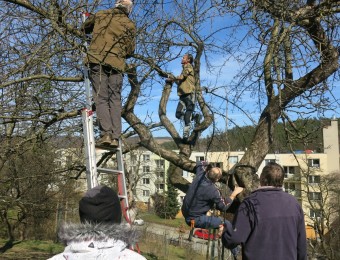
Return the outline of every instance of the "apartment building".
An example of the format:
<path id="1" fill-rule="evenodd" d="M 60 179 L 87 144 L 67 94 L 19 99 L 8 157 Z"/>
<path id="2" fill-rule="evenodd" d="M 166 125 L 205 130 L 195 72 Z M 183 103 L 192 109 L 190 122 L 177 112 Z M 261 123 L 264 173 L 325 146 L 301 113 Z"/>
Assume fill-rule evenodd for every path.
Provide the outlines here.
<path id="1" fill-rule="evenodd" d="M 170 163 L 159 156 L 147 150 L 143 149 L 140 149 L 127 154 L 126 153 L 125 160 L 127 169 L 126 169 L 130 177 L 130 181 L 133 185 L 132 189 L 135 197 L 135 200 L 140 202 L 149 203 L 152 195 L 156 193 L 164 193 L 166 190 L 166 185 L 167 177 L 166 173 Z"/>

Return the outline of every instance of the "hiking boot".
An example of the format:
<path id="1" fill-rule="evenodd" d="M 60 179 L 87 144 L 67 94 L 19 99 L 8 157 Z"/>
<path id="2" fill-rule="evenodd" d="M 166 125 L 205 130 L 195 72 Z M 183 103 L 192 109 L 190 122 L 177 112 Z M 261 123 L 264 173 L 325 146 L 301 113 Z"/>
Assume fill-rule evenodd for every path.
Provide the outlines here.
<path id="1" fill-rule="evenodd" d="M 197 114 L 194 112 L 191 114 L 190 121 L 194 121 Z"/>
<path id="2" fill-rule="evenodd" d="M 114 148 L 118 148 L 119 146 L 119 140 L 117 139 L 112 139 L 110 145 L 110 147 Z"/>
<path id="3" fill-rule="evenodd" d="M 96 145 L 101 146 L 110 146 L 111 144 L 111 137 L 109 133 L 105 133 L 96 143 Z"/>
<path id="4" fill-rule="evenodd" d="M 183 138 L 186 139 L 189 137 L 190 129 L 191 128 L 189 124 L 188 126 L 185 126 L 184 129 L 183 134 Z"/>
<path id="5" fill-rule="evenodd" d="M 178 113 L 180 112 L 176 112 L 176 115 L 175 115 L 177 119 L 180 119 L 178 120 L 184 121 L 184 115 L 186 115 L 182 112 Z"/>
<path id="6" fill-rule="evenodd" d="M 197 113 L 192 117 L 192 121 L 196 122 L 195 123 L 195 125 L 199 124 L 201 120 L 202 116 L 198 113 Z"/>

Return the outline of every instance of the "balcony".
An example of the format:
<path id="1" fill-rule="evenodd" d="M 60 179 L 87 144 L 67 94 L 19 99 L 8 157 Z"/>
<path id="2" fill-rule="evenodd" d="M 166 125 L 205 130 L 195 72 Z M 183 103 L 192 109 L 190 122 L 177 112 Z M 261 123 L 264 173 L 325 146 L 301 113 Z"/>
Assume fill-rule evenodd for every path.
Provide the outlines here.
<path id="1" fill-rule="evenodd" d="M 289 174 L 285 174 L 284 180 L 287 181 L 289 180 L 291 182 L 301 182 L 301 174 L 299 173 L 294 173 L 296 174 L 287 173 Z"/>
<path id="2" fill-rule="evenodd" d="M 157 177 L 154 183 L 157 185 L 158 184 L 164 184 L 165 182 L 165 181 L 164 177 Z"/>
<path id="3" fill-rule="evenodd" d="M 288 189 L 287 191 L 286 189 L 286 192 L 292 195 L 297 198 L 301 198 L 301 191 L 296 190 L 292 190 Z"/>

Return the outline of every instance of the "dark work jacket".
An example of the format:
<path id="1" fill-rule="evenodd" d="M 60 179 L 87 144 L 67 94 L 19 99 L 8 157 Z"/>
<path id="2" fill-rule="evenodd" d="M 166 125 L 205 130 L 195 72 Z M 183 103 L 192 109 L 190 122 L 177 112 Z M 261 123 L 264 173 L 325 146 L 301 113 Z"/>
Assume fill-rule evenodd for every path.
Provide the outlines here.
<path id="1" fill-rule="evenodd" d="M 206 177 L 205 171 L 203 167 L 204 162 L 199 162 L 197 165 L 195 170 L 196 176 L 193 181 L 189 188 L 183 201 L 182 209 L 182 213 L 185 218 L 193 218 L 201 216 L 206 214 L 209 210 L 213 208 L 214 204 L 216 205 L 216 209 L 223 211 L 227 209 L 230 205 L 231 201 L 228 197 L 228 200 L 226 204 L 225 202 L 220 193 L 220 192 L 213 182 Z"/>
<path id="2" fill-rule="evenodd" d="M 242 260 L 294 260 L 296 259 L 301 260 L 307 259 L 306 248 L 306 236 L 304 219 L 304 215 L 301 207 L 294 196 L 284 192 L 281 188 L 269 187 L 264 187 L 254 191 L 242 202 L 237 211 L 232 226 L 229 222 L 222 237 L 223 245 L 229 248 L 233 248 L 238 244 L 242 244 Z"/>

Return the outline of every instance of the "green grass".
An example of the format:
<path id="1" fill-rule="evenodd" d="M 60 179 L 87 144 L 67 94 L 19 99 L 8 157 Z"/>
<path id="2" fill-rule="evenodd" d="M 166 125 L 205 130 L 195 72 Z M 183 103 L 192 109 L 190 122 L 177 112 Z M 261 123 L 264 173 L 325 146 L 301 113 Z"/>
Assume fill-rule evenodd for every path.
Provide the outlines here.
<path id="1" fill-rule="evenodd" d="M 50 257 L 63 251 L 64 249 L 64 245 L 60 244 L 53 243 L 52 241 L 41 241 L 31 240 L 19 241 L 15 241 L 11 244 L 6 240 L 0 239 L 0 248 L 7 248 L 4 253 L 1 253 L 1 259 L 46 259 Z"/>
<path id="2" fill-rule="evenodd" d="M 161 260 L 176 259 L 181 260 L 179 259 L 192 260 L 206 260 L 205 256 L 199 254 L 195 252 L 190 248 L 183 246 L 182 247 L 178 246 L 169 245 L 168 243 L 164 243 L 163 239 L 154 240 L 152 237 L 146 236 L 138 243 L 144 257 L 149 260 Z"/>
<path id="3" fill-rule="evenodd" d="M 154 214 L 149 213 L 145 213 L 140 215 L 140 217 L 146 222 L 152 223 L 159 224 L 163 225 L 177 228 L 182 225 L 185 229 L 189 230 L 190 228 L 185 222 L 184 218 L 168 219 L 163 219 Z"/>

